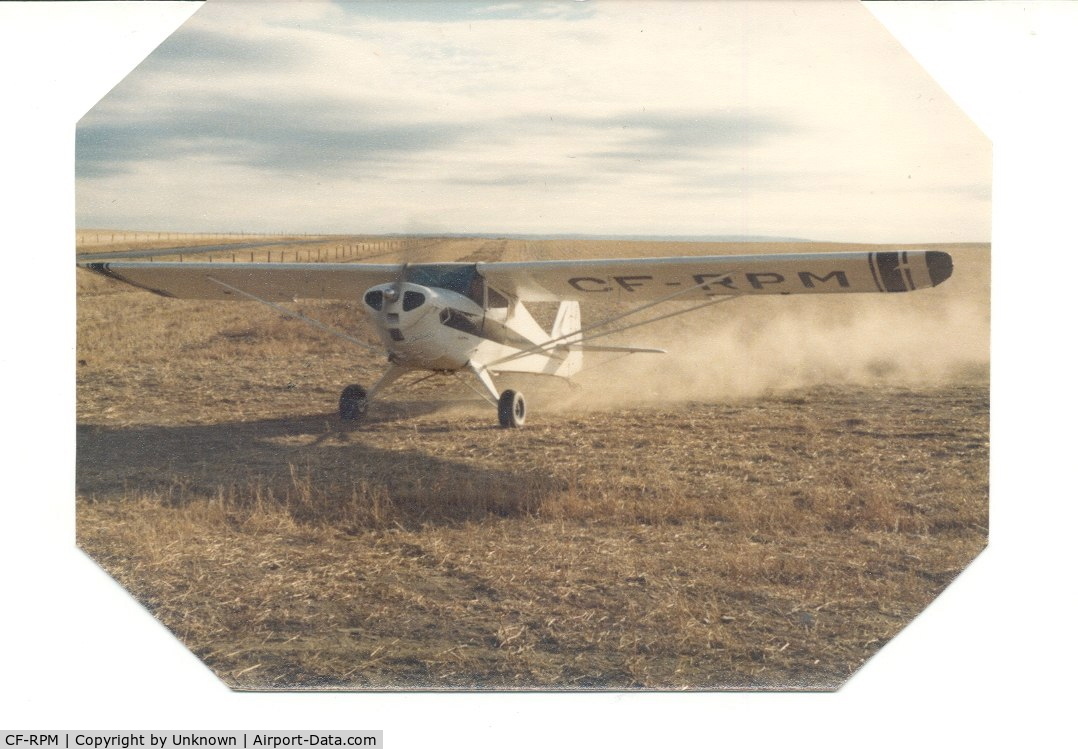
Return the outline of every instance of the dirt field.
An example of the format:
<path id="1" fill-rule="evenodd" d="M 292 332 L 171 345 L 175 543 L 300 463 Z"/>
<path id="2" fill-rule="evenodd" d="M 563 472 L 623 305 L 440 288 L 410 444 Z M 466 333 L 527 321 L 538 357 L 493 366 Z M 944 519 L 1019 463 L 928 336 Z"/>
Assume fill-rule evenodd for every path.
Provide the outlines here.
<path id="1" fill-rule="evenodd" d="M 988 541 L 988 248 L 948 246 L 956 275 L 940 288 L 912 294 L 738 300 L 659 327 L 638 329 L 622 340 L 671 348 L 669 355 L 588 362 L 575 388 L 560 382 L 513 381 L 530 396 L 529 424 L 522 430 L 499 430 L 493 411 L 461 380 L 443 376 L 390 392 L 361 425 L 343 427 L 334 415 L 341 386 L 376 379 L 383 362 L 256 305 L 163 299 L 80 271 L 78 317 L 77 542 L 229 684 L 242 689 L 624 689 L 834 689 L 942 590 Z M 401 243 L 407 261 L 795 251 L 798 246 L 674 244 L 663 248 L 618 242 L 428 239 Z M 302 303 L 303 312 L 352 331 L 363 325 L 358 304 Z M 850 248 L 813 244 L 810 251 Z"/>

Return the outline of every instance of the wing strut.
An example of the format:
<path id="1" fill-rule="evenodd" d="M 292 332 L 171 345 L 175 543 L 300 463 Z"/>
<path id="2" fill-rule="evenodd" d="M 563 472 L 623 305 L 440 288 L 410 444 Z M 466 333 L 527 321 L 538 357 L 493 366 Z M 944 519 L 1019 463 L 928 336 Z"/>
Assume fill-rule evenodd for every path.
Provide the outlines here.
<path id="1" fill-rule="evenodd" d="M 323 332 L 336 336 L 361 347 L 384 355 L 384 350 L 380 349 L 323 323 L 277 304 L 263 299 L 210 276 L 206 276 L 207 280 L 227 290 L 264 305 L 282 314 L 299 320 Z"/>
<path id="2" fill-rule="evenodd" d="M 697 310 L 720 303 L 730 301 L 743 295 L 727 295 L 713 299 L 704 303 L 656 317 L 597 334 L 584 339 L 586 341 L 595 340 L 616 333 L 621 332 Z"/>
<path id="3" fill-rule="evenodd" d="M 485 390 L 481 391 L 473 386 L 471 382 L 466 382 L 472 389 L 493 405 L 498 406 L 499 392 L 493 381 L 491 375 L 486 366 L 479 366 L 469 361 L 467 367 L 468 370 L 473 373 L 482 385 Z"/>

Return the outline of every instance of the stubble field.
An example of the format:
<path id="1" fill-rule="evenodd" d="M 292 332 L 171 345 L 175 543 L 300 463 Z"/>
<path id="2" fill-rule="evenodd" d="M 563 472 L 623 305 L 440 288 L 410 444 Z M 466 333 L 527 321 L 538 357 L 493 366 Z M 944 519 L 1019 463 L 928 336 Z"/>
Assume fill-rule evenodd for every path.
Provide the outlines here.
<path id="1" fill-rule="evenodd" d="M 443 376 L 389 392 L 361 425 L 342 425 L 335 416 L 337 394 L 347 382 L 371 383 L 384 362 L 257 305 L 167 300 L 79 271 L 78 334 L 77 542 L 230 685 L 243 689 L 725 689 L 833 689 L 840 685 L 944 588 L 986 543 L 988 499 L 988 248 L 947 246 L 955 259 L 955 277 L 937 289 L 910 294 L 740 300 L 628 334 L 625 342 L 670 347 L 670 355 L 589 361 L 576 386 L 524 379 L 511 381 L 530 396 L 529 424 L 522 430 L 499 430 L 494 413 L 463 381 Z M 621 242 L 419 239 L 379 245 L 327 238 L 326 257 L 354 245 L 356 259 L 398 251 L 413 261 L 798 251 L 798 245 L 645 245 Z M 350 331 L 366 330 L 359 305 L 311 302 L 295 308 Z"/>

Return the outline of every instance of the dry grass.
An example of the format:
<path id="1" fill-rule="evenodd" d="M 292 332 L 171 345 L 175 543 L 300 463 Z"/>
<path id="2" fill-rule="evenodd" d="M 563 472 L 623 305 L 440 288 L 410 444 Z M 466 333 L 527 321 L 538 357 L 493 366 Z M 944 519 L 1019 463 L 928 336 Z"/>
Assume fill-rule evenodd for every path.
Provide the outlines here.
<path id="1" fill-rule="evenodd" d="M 525 382 L 534 405 L 527 428 L 509 433 L 454 379 L 432 379 L 375 407 L 367 423 L 343 429 L 332 413 L 341 383 L 372 380 L 380 365 L 251 306 L 164 300 L 80 273 L 78 399 L 78 542 L 229 684 L 238 688 L 541 689 L 609 688 L 830 689 L 838 686 L 946 586 L 987 541 L 987 365 L 972 354 L 948 361 L 947 375 L 928 385 L 889 360 L 842 377 L 829 372 L 768 390 L 671 393 L 657 400 L 602 397 L 616 382 L 583 378 L 579 392 Z M 427 246 L 424 259 L 550 256 L 557 249 L 540 243 L 449 240 Z M 959 301 L 987 312 L 986 274 L 977 283 L 957 276 L 951 295 L 915 302 L 934 321 Z M 302 307 L 337 325 L 354 326 L 358 311 L 343 303 Z M 563 257 L 617 252 L 594 242 L 562 247 Z M 759 311 L 730 309 L 721 323 L 735 330 Z M 651 382 L 629 383 L 642 398 Z"/>

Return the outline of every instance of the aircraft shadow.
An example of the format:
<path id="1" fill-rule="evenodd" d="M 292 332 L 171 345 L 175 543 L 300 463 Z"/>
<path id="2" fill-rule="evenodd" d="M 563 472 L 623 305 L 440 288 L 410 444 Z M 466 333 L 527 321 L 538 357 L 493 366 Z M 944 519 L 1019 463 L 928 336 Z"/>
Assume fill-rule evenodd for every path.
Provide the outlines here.
<path id="1" fill-rule="evenodd" d="M 564 480 L 536 471 L 511 470 L 428 453 L 376 427 L 439 405 L 413 402 L 372 413 L 369 421 L 343 426 L 334 414 L 318 414 L 286 418 L 190 425 L 78 425 L 76 431 L 76 490 L 81 499 L 99 502 L 150 500 L 177 508 L 198 501 L 217 501 L 239 513 L 270 509 L 288 513 L 300 522 L 331 523 L 349 531 L 390 525 L 408 528 L 431 524 L 456 524 L 496 516 L 532 515 L 546 496 L 566 489 Z M 417 424 L 416 429 L 438 432 L 441 426 Z"/>

